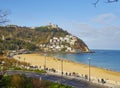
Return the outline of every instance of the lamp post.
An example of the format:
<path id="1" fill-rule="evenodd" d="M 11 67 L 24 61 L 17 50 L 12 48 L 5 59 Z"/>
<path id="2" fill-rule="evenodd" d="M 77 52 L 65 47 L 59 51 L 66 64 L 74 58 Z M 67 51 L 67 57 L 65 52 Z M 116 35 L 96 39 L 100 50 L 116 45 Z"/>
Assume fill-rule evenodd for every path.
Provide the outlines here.
<path id="1" fill-rule="evenodd" d="M 18 56 L 17 65 L 18 66 L 19 66 L 20 56 Z"/>
<path id="2" fill-rule="evenodd" d="M 90 66 L 91 62 L 91 58 L 88 58 L 89 64 L 89 83 L 91 81 L 91 77 L 90 79 L 91 73 L 90 75 L 91 71 Z"/>
<path id="3" fill-rule="evenodd" d="M 24 59 L 24 70 L 25 68 L 25 57 Z"/>
<path id="4" fill-rule="evenodd" d="M 20 58 L 22 57 L 18 56 L 19 62 L 19 66 L 20 64 Z"/>
<path id="5" fill-rule="evenodd" d="M 63 60 L 61 58 L 61 83 L 62 85 L 62 81 L 63 73 Z"/>
<path id="6" fill-rule="evenodd" d="M 46 58 L 47 54 L 44 54 L 45 57 L 44 62 L 44 71 L 46 68 Z"/>

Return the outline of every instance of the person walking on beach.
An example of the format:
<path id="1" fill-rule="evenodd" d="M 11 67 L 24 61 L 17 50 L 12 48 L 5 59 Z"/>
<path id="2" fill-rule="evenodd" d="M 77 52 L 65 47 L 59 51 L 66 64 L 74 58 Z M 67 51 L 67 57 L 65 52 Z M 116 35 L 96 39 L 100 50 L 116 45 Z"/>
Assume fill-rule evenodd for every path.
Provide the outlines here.
<path id="1" fill-rule="evenodd" d="M 100 82 L 99 78 L 98 80 L 98 84 Z"/>

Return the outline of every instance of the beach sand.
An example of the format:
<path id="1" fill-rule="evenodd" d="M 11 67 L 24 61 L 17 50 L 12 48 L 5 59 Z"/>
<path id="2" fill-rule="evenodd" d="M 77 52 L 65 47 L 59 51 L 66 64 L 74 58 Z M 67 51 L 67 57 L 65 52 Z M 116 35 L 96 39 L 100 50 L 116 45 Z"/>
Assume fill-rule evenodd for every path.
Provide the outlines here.
<path id="1" fill-rule="evenodd" d="M 13 57 L 18 60 L 27 62 L 34 66 L 41 66 L 43 69 L 43 67 L 45 63 L 45 57 L 46 59 L 46 67 L 49 68 L 53 68 L 60 72 L 61 70 L 61 60 L 53 57 L 48 57 L 48 56 L 46 57 L 39 54 L 21 54 L 21 55 L 17 55 Z M 106 80 L 107 82 L 117 84 L 115 83 L 120 84 L 120 73 L 118 72 L 116 72 L 104 69 L 99 68 L 92 66 L 91 65 L 90 70 L 91 78 L 93 78 L 97 80 L 98 79 L 102 79 L 102 78 Z M 67 72 L 72 73 L 74 72 L 77 73 L 81 76 L 88 75 L 89 77 L 89 66 L 84 64 L 74 62 L 66 60 L 63 60 L 63 72 Z M 18 57 L 20 56 L 20 60 Z"/>

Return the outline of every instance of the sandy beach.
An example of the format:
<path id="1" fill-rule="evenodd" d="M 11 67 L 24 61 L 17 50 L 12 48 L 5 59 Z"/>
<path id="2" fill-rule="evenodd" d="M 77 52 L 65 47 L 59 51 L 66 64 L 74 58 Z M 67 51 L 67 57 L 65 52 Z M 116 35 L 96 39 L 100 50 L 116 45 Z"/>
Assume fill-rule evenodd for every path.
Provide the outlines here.
<path id="1" fill-rule="evenodd" d="M 46 59 L 46 68 L 53 68 L 57 70 L 59 73 L 61 70 L 61 60 L 53 57 L 48 57 L 48 56 L 46 57 L 39 54 L 23 54 L 21 55 L 17 55 L 13 57 L 18 60 L 27 62 L 34 66 L 41 66 L 43 68 L 45 64 L 45 57 Z M 102 79 L 102 78 L 106 80 L 106 82 L 112 83 L 115 84 L 120 84 L 120 74 L 119 72 L 115 72 L 108 70 L 99 68 L 92 66 L 90 67 L 91 71 L 91 78 L 94 79 Z M 65 60 L 63 60 L 63 72 L 66 73 L 64 72 L 72 73 L 74 72 L 79 74 L 80 76 L 89 75 L 89 66 L 84 64 L 76 63 L 71 61 Z M 20 60 L 18 57 L 20 56 Z"/>

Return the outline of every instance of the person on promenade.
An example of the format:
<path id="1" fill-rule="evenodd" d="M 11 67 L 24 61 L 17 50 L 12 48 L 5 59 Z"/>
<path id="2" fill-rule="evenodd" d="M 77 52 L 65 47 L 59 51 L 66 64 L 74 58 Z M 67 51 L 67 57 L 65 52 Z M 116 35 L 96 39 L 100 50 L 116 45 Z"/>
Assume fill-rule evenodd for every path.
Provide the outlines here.
<path id="1" fill-rule="evenodd" d="M 101 82 L 102 84 L 106 83 L 104 79 L 102 77 Z"/>
<path id="2" fill-rule="evenodd" d="M 100 82 L 99 78 L 98 80 L 98 84 Z"/>

